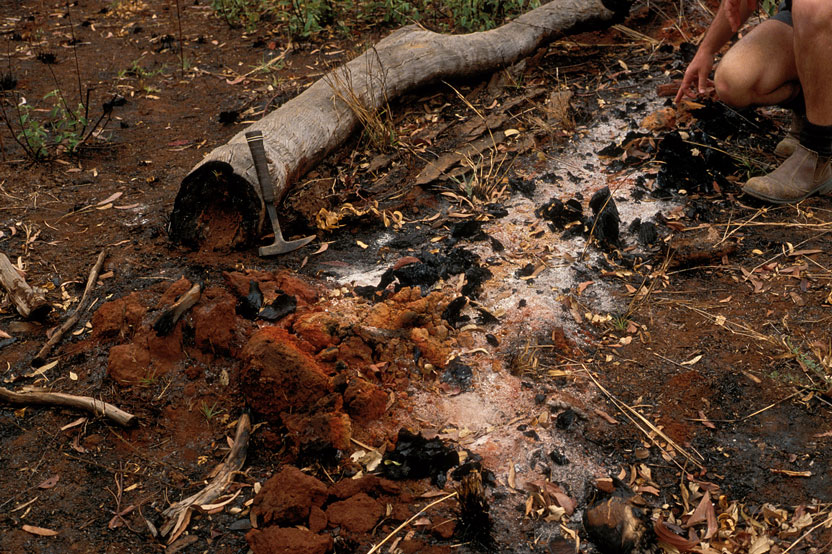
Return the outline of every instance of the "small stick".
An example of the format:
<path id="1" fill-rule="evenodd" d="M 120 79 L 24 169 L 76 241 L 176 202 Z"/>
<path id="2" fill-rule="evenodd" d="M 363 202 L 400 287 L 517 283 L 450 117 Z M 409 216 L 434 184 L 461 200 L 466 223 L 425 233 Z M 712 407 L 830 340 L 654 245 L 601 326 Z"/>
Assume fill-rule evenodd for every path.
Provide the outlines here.
<path id="1" fill-rule="evenodd" d="M 51 308 L 43 296 L 37 293 L 30 287 L 5 254 L 0 253 L 0 284 L 8 291 L 9 297 L 20 315 L 27 319 L 41 319 L 48 314 Z"/>
<path id="2" fill-rule="evenodd" d="M 152 326 L 158 336 L 166 336 L 171 332 L 181 317 L 192 307 L 197 303 L 201 295 L 202 289 L 202 283 L 197 283 L 161 314 Z"/>
<path id="3" fill-rule="evenodd" d="M 221 469 L 208 485 L 198 492 L 168 507 L 162 514 L 165 521 L 160 530 L 162 536 L 169 536 L 168 545 L 176 540 L 187 527 L 190 517 L 192 507 L 209 503 L 219 496 L 231 480 L 234 473 L 242 467 L 246 459 L 248 443 L 251 430 L 250 416 L 244 412 L 239 419 L 233 444 L 222 465 Z"/>
<path id="4" fill-rule="evenodd" d="M 430 508 L 453 497 L 459 496 L 457 492 L 453 492 L 428 504 L 406 521 L 400 525 L 389 534 L 380 542 L 374 546 L 367 554 L 373 554 L 379 550 L 385 543 L 422 514 Z"/>
<path id="5" fill-rule="evenodd" d="M 19 392 L 13 391 L 0 387 L 0 399 L 8 403 L 18 405 L 25 405 L 36 404 L 54 406 L 61 406 L 80 409 L 97 415 L 106 417 L 122 426 L 127 427 L 134 425 L 138 418 L 134 415 L 124 411 L 113 405 L 91 397 L 51 392 L 41 389 L 30 389 Z"/>
<path id="6" fill-rule="evenodd" d="M 33 367 L 39 367 L 44 365 L 46 357 L 57 343 L 59 343 L 63 336 L 76 325 L 86 307 L 89 294 L 94 284 L 97 279 L 107 254 L 106 249 L 101 251 L 90 273 L 81 299 L 75 310 L 52 336 L 36 355 L 32 362 Z"/>

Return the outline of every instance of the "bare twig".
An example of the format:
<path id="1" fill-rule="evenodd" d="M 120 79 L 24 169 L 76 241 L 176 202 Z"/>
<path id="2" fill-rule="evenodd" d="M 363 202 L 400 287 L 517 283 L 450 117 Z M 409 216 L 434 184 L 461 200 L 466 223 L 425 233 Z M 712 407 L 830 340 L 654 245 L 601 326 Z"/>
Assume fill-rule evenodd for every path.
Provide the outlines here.
<path id="1" fill-rule="evenodd" d="M 380 542 L 371 548 L 366 554 L 373 554 L 379 550 L 386 542 L 420 516 L 431 507 L 451 498 L 458 496 L 458 492 L 453 492 L 430 503 L 423 508 L 406 521 L 400 525 L 389 534 Z"/>
<path id="2" fill-rule="evenodd" d="M 128 427 L 134 425 L 137 420 L 137 416 L 124 411 L 113 405 L 91 397 L 51 392 L 41 389 L 28 389 L 18 392 L 13 391 L 0 387 L 0 399 L 8 403 L 18 405 L 27 405 L 34 404 L 56 406 L 61 406 L 79 409 L 98 415 L 103 416 L 123 426 Z"/>
<path id="3" fill-rule="evenodd" d="M 212 479 L 210 483 L 197 493 L 171 505 L 162 514 L 165 518 L 165 522 L 160 529 L 161 535 L 169 537 L 167 543 L 170 544 L 177 539 L 186 528 L 190 520 L 192 507 L 207 504 L 219 496 L 231 480 L 235 472 L 242 468 L 246 458 L 251 426 L 249 415 L 244 412 L 239 419 L 232 448 L 227 455 L 218 474 Z"/>
<path id="4" fill-rule="evenodd" d="M 176 13 L 178 29 L 179 54 L 181 66 L 182 77 L 184 78 L 185 74 L 185 63 L 183 49 L 182 29 L 181 20 L 181 16 L 179 0 L 174 0 L 176 7 Z"/>
<path id="5" fill-rule="evenodd" d="M 89 294 L 100 272 L 107 254 L 106 249 L 101 251 L 95 264 L 90 273 L 81 299 L 73 314 L 69 316 L 36 355 L 32 362 L 33 367 L 39 367 L 45 363 L 45 359 L 49 354 L 54 346 L 59 343 L 63 336 L 76 325 L 82 313 L 86 310 Z"/>

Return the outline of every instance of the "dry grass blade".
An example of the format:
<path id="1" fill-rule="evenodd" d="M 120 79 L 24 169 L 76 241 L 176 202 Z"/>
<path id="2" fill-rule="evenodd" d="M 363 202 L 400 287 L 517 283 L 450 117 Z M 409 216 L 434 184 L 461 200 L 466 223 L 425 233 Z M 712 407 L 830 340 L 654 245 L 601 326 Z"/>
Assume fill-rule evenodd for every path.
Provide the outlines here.
<path id="1" fill-rule="evenodd" d="M 616 30 L 628 37 L 635 40 L 645 42 L 653 46 L 661 44 L 661 41 L 658 40 L 639 32 L 631 28 L 621 24 L 612 25 L 612 29 Z"/>
<path id="2" fill-rule="evenodd" d="M 787 251 L 784 249 L 783 251 L 761 263 L 752 268 L 745 278 L 746 281 L 754 274 L 756 270 L 762 267 L 787 254 Z M 808 238 L 793 246 L 794 251 L 807 243 L 811 241 L 816 240 L 825 235 L 832 232 L 832 229 L 829 229 L 809 238 Z"/>
<path id="3" fill-rule="evenodd" d="M 737 334 L 775 345 L 781 346 L 780 341 L 771 336 L 765 335 L 754 330 L 749 327 L 727 319 L 723 316 L 716 316 L 699 308 L 690 305 L 683 302 L 677 302 L 677 304 L 686 308 L 708 319 L 712 322 L 727 329 L 733 334 Z"/>
<path id="4" fill-rule="evenodd" d="M 366 554 L 373 554 L 378 551 L 383 545 L 400 531 L 406 527 L 430 508 L 449 499 L 457 496 L 459 492 L 453 492 L 430 503 L 404 522 L 391 532 L 381 541 L 370 549 Z"/>
<path id="5" fill-rule="evenodd" d="M 582 367 L 593 382 L 615 406 L 621 412 L 658 448 L 663 452 L 667 454 L 666 449 L 661 446 L 655 438 L 657 436 L 667 443 L 668 446 L 698 468 L 703 469 L 702 463 L 674 441 L 645 417 L 636 410 L 627 404 L 621 401 L 605 388 L 588 368 L 582 364 Z M 679 464 L 671 455 L 670 457 L 678 467 L 684 471 L 684 467 Z M 636 418 L 651 431 L 649 432 L 636 422 Z"/>
<path id="6" fill-rule="evenodd" d="M 348 66 L 344 66 L 329 72 L 323 77 L 329 85 L 335 97 L 346 104 L 362 125 L 368 139 L 373 147 L 383 151 L 389 150 L 396 145 L 396 133 L 386 93 L 386 73 L 377 52 L 375 57 L 378 69 L 374 70 L 371 57 L 367 58 L 366 72 L 369 98 L 364 98 L 356 93 L 352 74 Z M 376 95 L 376 83 L 383 96 L 382 108 L 373 107 L 374 99 Z"/>

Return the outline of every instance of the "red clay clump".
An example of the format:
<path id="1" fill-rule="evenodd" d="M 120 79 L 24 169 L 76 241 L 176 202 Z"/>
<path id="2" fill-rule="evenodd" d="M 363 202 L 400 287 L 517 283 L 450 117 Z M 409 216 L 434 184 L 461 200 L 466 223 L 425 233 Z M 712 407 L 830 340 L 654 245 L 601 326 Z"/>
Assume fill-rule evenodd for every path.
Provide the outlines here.
<path id="1" fill-rule="evenodd" d="M 255 554 L 326 554 L 332 547 L 332 538 L 327 535 L 318 535 L 306 530 L 295 528 L 270 527 L 263 530 L 253 529 L 247 533 L 246 539 L 250 547 Z"/>
<path id="2" fill-rule="evenodd" d="M 131 337 L 133 333 L 141 324 L 147 310 L 139 301 L 136 292 L 129 295 L 103 304 L 94 314 L 92 320 L 94 339 L 100 339 L 118 337 L 122 339 Z"/>
<path id="3" fill-rule="evenodd" d="M 297 316 L 292 326 L 293 332 L 312 346 L 317 351 L 337 345 L 340 341 L 338 334 L 340 323 L 338 318 L 334 315 L 325 311 L 314 311 L 304 313 Z"/>
<path id="4" fill-rule="evenodd" d="M 251 407 L 260 414 L 273 421 L 277 420 L 282 412 L 294 412 L 306 410 L 332 391 L 330 380 L 316 360 L 298 347 L 295 339 L 284 330 L 276 327 L 266 327 L 254 333 L 244 348 L 242 354 L 244 365 L 241 374 L 241 389 Z"/>
<path id="5" fill-rule="evenodd" d="M 180 296 L 186 292 L 192 287 L 192 282 L 183 277 L 171 284 L 158 300 L 157 307 L 160 308 L 165 308 L 173 304 L 178 298 Z"/>
<path id="6" fill-rule="evenodd" d="M 108 364 L 108 372 L 109 376 L 121 385 L 127 385 L 136 384 L 149 377 L 150 369 L 150 354 L 147 349 L 133 343 L 113 346 L 109 351 Z"/>
<path id="7" fill-rule="evenodd" d="M 353 533 L 365 533 L 373 529 L 384 513 L 383 505 L 365 493 L 359 493 L 345 500 L 336 502 L 328 506 L 326 513 L 330 526 L 340 526 Z"/>
<path id="8" fill-rule="evenodd" d="M 336 450 L 347 450 L 350 446 L 350 441 L 352 434 L 351 422 L 348 414 L 338 411 L 312 413 L 311 415 L 282 413 L 282 421 L 288 430 L 296 452 L 302 456 L 313 459 L 317 457 L 321 461 L 334 455 Z"/>
<path id="9" fill-rule="evenodd" d="M 264 303 L 269 304 L 281 293 L 287 294 L 296 297 L 299 304 L 312 304 L 318 301 L 318 293 L 315 288 L 285 271 L 273 272 L 249 270 L 243 272 L 226 272 L 222 275 L 230 287 L 239 296 L 243 297 L 248 295 L 251 281 L 257 282 L 264 297 Z"/>
<path id="10" fill-rule="evenodd" d="M 355 495 L 361 492 L 376 496 L 383 494 L 398 496 L 401 491 L 400 486 L 393 481 L 370 474 L 368 474 L 358 479 L 343 479 L 330 486 L 328 493 L 329 495 L 339 499 L 345 499 Z"/>
<path id="11" fill-rule="evenodd" d="M 370 382 L 360 378 L 354 378 L 349 383 L 343 394 L 344 402 L 347 411 L 351 417 L 360 422 L 367 422 L 377 419 L 383 415 L 385 411 L 387 403 L 387 395 L 382 389 Z"/>
<path id="12" fill-rule="evenodd" d="M 227 354 L 233 354 L 236 349 L 235 338 L 235 331 L 237 327 L 237 319 L 235 311 L 236 299 L 224 289 L 216 287 L 209 287 L 203 292 L 200 304 L 193 311 L 193 319 L 195 330 L 195 343 L 198 348 L 207 352 Z"/>
<path id="13" fill-rule="evenodd" d="M 270 523 L 292 525 L 305 523 L 310 516 L 310 512 L 313 507 L 320 509 L 327 497 L 327 487 L 319 480 L 302 472 L 293 466 L 285 466 L 282 470 L 268 480 L 254 499 L 252 510 L 252 515 L 261 526 Z"/>

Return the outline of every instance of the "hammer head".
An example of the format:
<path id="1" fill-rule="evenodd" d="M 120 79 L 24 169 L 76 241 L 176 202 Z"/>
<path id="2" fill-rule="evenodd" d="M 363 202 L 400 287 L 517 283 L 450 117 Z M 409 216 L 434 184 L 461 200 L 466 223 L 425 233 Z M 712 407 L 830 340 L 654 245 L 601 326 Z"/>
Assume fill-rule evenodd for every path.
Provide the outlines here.
<path id="1" fill-rule="evenodd" d="M 290 241 L 286 241 L 283 236 L 278 221 L 275 207 L 273 203 L 268 203 L 266 207 L 272 227 L 274 235 L 274 243 L 267 246 L 260 247 L 258 251 L 260 256 L 268 256 L 284 254 L 291 252 L 304 246 L 316 238 L 314 235 Z"/>
<path id="2" fill-rule="evenodd" d="M 267 256 L 278 255 L 288 253 L 298 249 L 306 245 L 316 238 L 316 236 L 308 236 L 300 239 L 289 241 L 284 240 L 279 230 L 276 230 L 275 235 L 275 240 L 274 244 L 260 247 L 258 251 L 260 256 Z"/>

